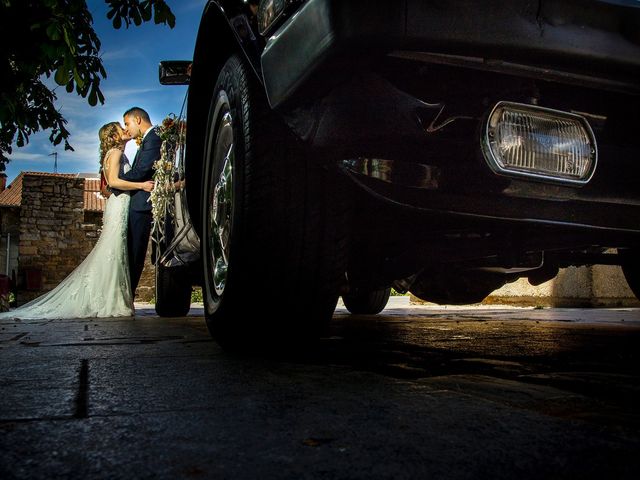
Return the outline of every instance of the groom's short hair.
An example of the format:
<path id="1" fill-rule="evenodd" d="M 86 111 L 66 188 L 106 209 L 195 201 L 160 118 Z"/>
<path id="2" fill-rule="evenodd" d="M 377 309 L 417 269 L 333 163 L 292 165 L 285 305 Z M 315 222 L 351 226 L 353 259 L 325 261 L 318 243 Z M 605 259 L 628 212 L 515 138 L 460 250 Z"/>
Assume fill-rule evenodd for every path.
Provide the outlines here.
<path id="1" fill-rule="evenodd" d="M 145 122 L 151 123 L 149 115 L 145 110 L 139 107 L 133 107 L 129 109 L 123 114 L 123 117 L 132 116 L 138 116 L 142 118 Z"/>

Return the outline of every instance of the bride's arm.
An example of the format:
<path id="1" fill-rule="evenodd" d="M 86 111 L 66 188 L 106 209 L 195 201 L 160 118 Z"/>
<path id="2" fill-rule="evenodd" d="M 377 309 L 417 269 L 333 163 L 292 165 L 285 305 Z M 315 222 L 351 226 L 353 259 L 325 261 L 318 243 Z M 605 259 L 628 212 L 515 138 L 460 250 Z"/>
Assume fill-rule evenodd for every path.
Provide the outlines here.
<path id="1" fill-rule="evenodd" d="M 118 175 L 121 156 L 123 154 L 118 150 L 112 150 L 107 156 L 104 161 L 107 181 L 110 187 L 120 190 L 140 190 L 151 191 L 153 188 L 153 181 L 137 182 L 133 182 L 120 179 Z"/>

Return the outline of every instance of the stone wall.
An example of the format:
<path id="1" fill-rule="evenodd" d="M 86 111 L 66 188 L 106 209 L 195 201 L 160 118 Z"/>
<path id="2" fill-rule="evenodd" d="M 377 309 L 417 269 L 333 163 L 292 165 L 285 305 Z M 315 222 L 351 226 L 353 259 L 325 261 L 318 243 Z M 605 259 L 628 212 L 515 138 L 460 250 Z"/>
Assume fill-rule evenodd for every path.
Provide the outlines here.
<path id="1" fill-rule="evenodd" d="M 584 307 L 639 307 L 640 303 L 630 289 L 619 266 L 596 265 L 589 267 L 572 267 L 561 269 L 556 278 L 537 286 L 530 285 L 527 279 L 520 279 L 495 291 L 483 303 L 508 304 L 522 306 Z"/>
<path id="2" fill-rule="evenodd" d="M 630 307 L 640 307 L 640 302 L 630 289 L 619 266 L 596 265 L 588 267 L 571 267 L 561 269 L 555 278 L 537 286 L 531 285 L 526 278 L 521 278 L 496 290 L 481 303 L 486 304 L 512 305 L 522 307 L 564 307 L 568 308 L 589 307 L 607 307 L 611 308 Z M 414 303 L 430 303 L 423 301 L 412 295 L 410 300 Z"/>
<path id="3" fill-rule="evenodd" d="M 66 277 L 86 256 L 92 249 L 99 235 L 99 227 L 95 224 L 84 224 L 84 179 L 73 176 L 50 176 L 26 174 L 23 179 L 23 186 L 20 219 L 19 274 L 22 280 L 22 288 L 18 293 L 18 303 L 22 304 L 52 289 Z M 27 289 L 27 277 L 32 280 L 41 278 L 41 290 Z"/>

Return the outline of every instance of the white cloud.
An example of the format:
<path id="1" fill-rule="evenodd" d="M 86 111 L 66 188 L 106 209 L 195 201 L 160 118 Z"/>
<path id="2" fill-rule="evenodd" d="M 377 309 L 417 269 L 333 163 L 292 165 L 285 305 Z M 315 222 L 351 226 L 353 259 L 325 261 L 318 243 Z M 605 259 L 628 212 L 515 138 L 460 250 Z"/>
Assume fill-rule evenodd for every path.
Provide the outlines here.
<path id="1" fill-rule="evenodd" d="M 108 62 L 124 60 L 128 60 L 136 58 L 143 58 L 143 54 L 140 50 L 127 48 L 122 48 L 118 49 L 105 49 L 101 55 L 102 62 Z"/>
<path id="2" fill-rule="evenodd" d="M 112 99 L 120 99 L 126 97 L 132 97 L 137 96 L 151 92 L 156 92 L 162 87 L 159 86 L 155 87 L 151 87 L 129 88 L 117 88 L 102 90 L 107 100 Z"/>
<path id="3" fill-rule="evenodd" d="M 25 161 L 34 161 L 43 160 L 47 158 L 44 154 L 32 153 L 17 151 L 14 148 L 14 152 L 8 157 L 12 160 Z"/>

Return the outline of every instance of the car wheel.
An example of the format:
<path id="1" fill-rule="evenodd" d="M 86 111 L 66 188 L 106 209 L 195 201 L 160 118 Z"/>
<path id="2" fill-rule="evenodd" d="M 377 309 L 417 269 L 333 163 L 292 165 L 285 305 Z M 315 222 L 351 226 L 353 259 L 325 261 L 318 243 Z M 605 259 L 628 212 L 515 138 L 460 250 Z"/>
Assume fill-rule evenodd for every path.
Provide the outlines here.
<path id="1" fill-rule="evenodd" d="M 387 305 L 391 292 L 391 288 L 386 288 L 367 291 L 361 291 L 356 289 L 355 291 L 342 296 L 345 306 L 350 313 L 355 314 L 368 314 L 372 315 L 380 313 Z"/>
<path id="2" fill-rule="evenodd" d="M 640 300 L 640 250 L 622 250 L 618 250 L 622 260 L 621 266 L 626 280 L 630 288 L 636 297 L 636 298 Z"/>
<path id="3" fill-rule="evenodd" d="M 293 345 L 298 341 L 316 338 L 326 328 L 337 303 L 339 282 L 343 277 L 346 261 L 345 213 L 348 209 L 340 199 L 340 180 L 332 169 L 320 167 L 268 107 L 264 93 L 238 56 L 231 56 L 221 70 L 213 92 L 209 113 L 202 188 L 203 207 L 201 244 L 204 273 L 203 294 L 207 324 L 214 338 L 225 346 L 242 347 L 263 343 L 265 339 Z M 278 300 L 285 302 L 276 308 Z"/>
<path id="4" fill-rule="evenodd" d="M 155 309 L 157 314 L 162 317 L 179 317 L 186 316 L 190 309 L 191 297 L 191 282 L 181 267 L 173 267 L 169 268 L 157 264 L 155 272 Z"/>

